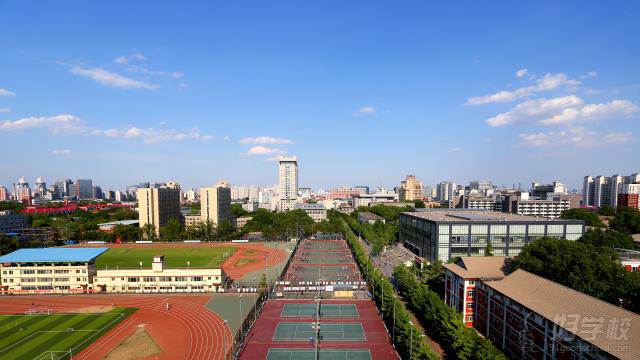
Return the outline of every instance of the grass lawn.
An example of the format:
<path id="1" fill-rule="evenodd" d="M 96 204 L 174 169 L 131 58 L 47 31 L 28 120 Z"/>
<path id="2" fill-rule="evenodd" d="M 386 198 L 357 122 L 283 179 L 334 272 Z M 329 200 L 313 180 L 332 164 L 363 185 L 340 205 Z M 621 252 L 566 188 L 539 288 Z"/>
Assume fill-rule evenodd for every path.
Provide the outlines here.
<path id="1" fill-rule="evenodd" d="M 0 360 L 43 359 L 70 359 L 69 350 L 76 354 L 96 340 L 106 332 L 137 310 L 136 309 L 124 308 L 116 308 L 108 312 L 96 314 L 6 315 L 0 315 Z"/>
<path id="2" fill-rule="evenodd" d="M 230 256 L 235 252 L 237 248 L 232 246 L 226 247 L 157 247 L 131 248 L 111 248 L 96 259 L 96 267 L 99 269 L 110 268 L 139 268 L 139 264 L 142 260 L 143 268 L 150 268 L 155 255 L 165 255 L 165 266 L 169 268 L 186 268 L 188 260 L 191 268 L 205 268 L 218 267 Z"/>

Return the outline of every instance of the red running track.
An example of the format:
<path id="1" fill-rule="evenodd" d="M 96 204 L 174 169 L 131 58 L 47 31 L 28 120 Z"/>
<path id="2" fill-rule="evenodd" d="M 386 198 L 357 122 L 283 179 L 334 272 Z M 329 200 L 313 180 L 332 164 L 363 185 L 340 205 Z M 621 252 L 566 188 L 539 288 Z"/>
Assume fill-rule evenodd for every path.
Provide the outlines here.
<path id="1" fill-rule="evenodd" d="M 112 295 L 75 295 L 73 296 L 36 296 L 22 297 L 16 296 L 0 298 L 0 314 L 23 314 L 27 309 L 36 308 L 45 311 L 50 308 L 56 312 L 68 312 L 94 306 L 113 306 L 138 308 L 139 310 L 110 330 L 74 357 L 79 360 L 87 360 L 102 359 L 113 349 L 136 330 L 140 326 L 144 326 L 146 330 L 162 350 L 160 354 L 145 358 L 147 359 L 215 360 L 224 358 L 223 352 L 225 347 L 222 341 L 226 341 L 226 350 L 230 353 L 233 340 L 231 332 L 221 317 L 204 307 L 210 296 Z M 166 303 L 170 303 L 170 309 L 166 309 Z"/>

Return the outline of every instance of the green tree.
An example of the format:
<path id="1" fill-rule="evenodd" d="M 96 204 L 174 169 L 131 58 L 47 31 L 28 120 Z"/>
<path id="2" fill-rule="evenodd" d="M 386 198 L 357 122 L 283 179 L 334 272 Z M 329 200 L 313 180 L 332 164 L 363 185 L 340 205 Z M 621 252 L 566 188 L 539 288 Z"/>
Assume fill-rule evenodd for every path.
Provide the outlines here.
<path id="1" fill-rule="evenodd" d="M 560 216 L 563 219 L 569 219 L 584 220 L 587 226 L 598 227 L 605 227 L 604 223 L 599 219 L 597 214 L 591 211 L 585 209 L 579 208 L 576 208 L 563 211 Z"/>
<path id="2" fill-rule="evenodd" d="M 592 245 L 596 247 L 600 247 L 602 246 L 610 248 L 630 249 L 634 249 L 634 242 L 631 236 L 627 232 L 611 229 L 607 230 L 599 229 L 589 229 L 578 241 L 583 243 Z"/>
<path id="3" fill-rule="evenodd" d="M 168 221 L 166 225 L 160 228 L 160 238 L 165 241 L 176 241 L 180 240 L 183 235 L 183 230 L 182 225 L 178 219 L 173 218 Z"/>
<path id="4" fill-rule="evenodd" d="M 615 216 L 616 212 L 615 208 L 609 205 L 602 205 L 598 210 L 598 214 L 604 216 Z"/>
<path id="5" fill-rule="evenodd" d="M 614 229 L 632 234 L 640 233 L 640 211 L 637 209 L 629 207 L 618 207 L 616 213 L 615 217 L 609 222 L 609 226 Z"/>
<path id="6" fill-rule="evenodd" d="M 415 207 L 416 208 L 425 208 L 426 206 L 423 200 L 419 199 L 418 199 L 414 201 Z"/>
<path id="7" fill-rule="evenodd" d="M 221 220 L 218 224 L 216 231 L 216 238 L 220 241 L 230 241 L 235 238 L 236 230 L 233 224 L 230 220 Z"/>
<path id="8" fill-rule="evenodd" d="M 145 240 L 150 241 L 157 241 L 157 236 L 155 228 L 153 224 L 149 223 L 146 223 L 142 228 L 142 233 Z"/>
<path id="9" fill-rule="evenodd" d="M 490 241 L 487 241 L 487 244 L 485 250 L 485 255 L 483 256 L 494 256 L 493 251 L 492 245 Z"/>
<path id="10" fill-rule="evenodd" d="M 231 209 L 233 214 L 236 218 L 239 217 L 245 216 L 249 214 L 242 206 L 242 204 L 235 203 L 231 205 Z"/>

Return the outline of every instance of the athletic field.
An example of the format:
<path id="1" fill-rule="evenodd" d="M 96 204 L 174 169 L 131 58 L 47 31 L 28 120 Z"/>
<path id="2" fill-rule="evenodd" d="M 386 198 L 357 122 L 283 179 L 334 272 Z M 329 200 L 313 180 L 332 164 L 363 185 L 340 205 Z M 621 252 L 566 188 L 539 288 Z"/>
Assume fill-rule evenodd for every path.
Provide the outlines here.
<path id="1" fill-rule="evenodd" d="M 70 352 L 75 355 L 121 321 L 133 313 L 136 309 L 124 308 L 116 308 L 108 312 L 93 314 L 48 314 L 0 315 L 0 360 L 17 360 L 46 359 L 51 360 L 72 358 Z"/>
<path id="2" fill-rule="evenodd" d="M 164 255 L 165 266 L 171 268 L 184 268 L 188 267 L 197 268 L 210 268 L 220 267 L 222 263 L 234 253 L 237 248 L 232 246 L 209 247 L 199 246 L 190 247 L 156 246 L 143 247 L 134 247 L 130 248 L 118 247 L 111 248 L 96 259 L 96 265 L 97 269 L 112 268 L 139 268 L 142 261 L 142 268 L 150 268 L 154 255 Z"/>

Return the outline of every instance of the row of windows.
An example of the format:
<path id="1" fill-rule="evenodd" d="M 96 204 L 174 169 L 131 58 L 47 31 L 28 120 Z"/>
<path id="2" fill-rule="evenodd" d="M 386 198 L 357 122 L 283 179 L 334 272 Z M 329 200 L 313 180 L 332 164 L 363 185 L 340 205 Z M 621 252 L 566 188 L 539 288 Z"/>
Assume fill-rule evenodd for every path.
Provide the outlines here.
<path id="1" fill-rule="evenodd" d="M 32 269 L 26 270 L 21 270 L 21 272 L 15 271 L 24 275 L 41 274 L 53 274 L 51 273 L 60 274 L 68 274 L 73 272 L 68 269 L 58 269 L 54 270 L 48 269 L 40 269 L 36 270 Z M 2 273 L 4 275 L 11 275 L 15 272 L 12 270 L 3 270 Z M 88 271 L 85 269 L 75 269 L 75 273 L 85 273 Z"/>
<path id="2" fill-rule="evenodd" d="M 169 282 L 173 281 L 180 282 L 185 282 L 189 281 L 200 282 L 204 280 L 204 277 L 200 276 L 194 276 L 190 277 L 184 276 L 178 276 L 174 277 L 166 276 L 162 276 L 158 277 L 127 277 L 126 281 L 131 283 L 146 282 Z M 116 281 L 116 277 L 112 277 L 110 281 Z M 125 281 L 125 278 L 120 278 L 120 281 Z M 219 280 L 219 278 L 215 276 L 215 280 Z M 212 280 L 211 276 L 206 279 Z"/>

